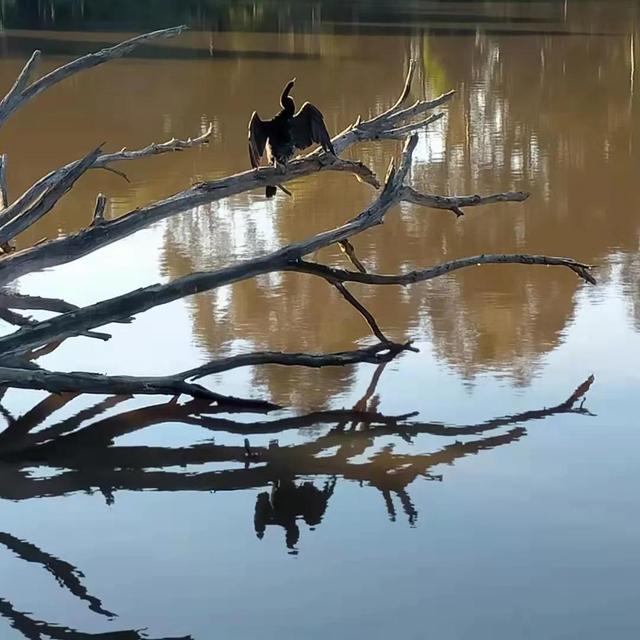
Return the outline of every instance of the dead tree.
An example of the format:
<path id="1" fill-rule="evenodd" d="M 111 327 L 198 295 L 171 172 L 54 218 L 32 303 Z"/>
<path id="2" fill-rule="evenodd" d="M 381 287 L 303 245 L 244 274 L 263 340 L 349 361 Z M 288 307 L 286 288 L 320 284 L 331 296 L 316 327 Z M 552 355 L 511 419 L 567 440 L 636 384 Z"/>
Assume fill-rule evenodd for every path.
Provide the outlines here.
<path id="1" fill-rule="evenodd" d="M 88 226 L 79 232 L 16 251 L 11 246 L 14 238 L 53 210 L 63 196 L 87 170 L 99 168 L 126 175 L 110 165 L 207 143 L 210 132 L 188 140 L 171 140 L 136 150 L 104 153 L 101 146 L 91 149 L 85 156 L 47 174 L 11 203 L 6 188 L 7 155 L 0 156 L 0 243 L 5 253 L 0 259 L 0 286 L 6 287 L 0 296 L 2 318 L 19 327 L 14 333 L 0 337 L 0 385 L 57 392 L 188 395 L 222 405 L 265 410 L 275 407 L 267 400 L 250 400 L 226 397 L 192 381 L 238 367 L 272 364 L 315 367 L 384 362 L 411 348 L 411 342 L 397 343 L 390 341 L 374 317 L 347 287 L 351 281 L 374 286 L 393 285 L 406 286 L 442 276 L 455 270 L 478 265 L 505 263 L 566 266 L 587 282 L 595 283 L 590 266 L 569 258 L 519 254 L 483 254 L 398 274 L 370 273 L 357 256 L 352 238 L 381 223 L 395 205 L 405 202 L 462 216 L 464 208 L 500 202 L 523 202 L 529 195 L 522 192 L 507 192 L 484 196 L 444 196 L 418 192 L 407 183 L 418 132 L 445 114 L 433 110 L 453 98 L 453 90 L 436 98 L 407 105 L 415 67 L 411 62 L 399 99 L 390 108 L 365 122 L 359 118 L 331 141 L 338 154 L 361 141 L 388 139 L 406 140 L 400 161 L 391 163 L 382 186 L 369 168 L 361 163 L 338 158 L 317 150 L 290 163 L 283 174 L 269 166 L 202 183 L 109 221 L 104 216 L 106 196 L 98 195 L 93 215 L 88 211 Z M 364 318 L 378 342 L 368 347 L 345 352 L 316 354 L 301 353 L 255 352 L 214 360 L 202 366 L 168 376 L 137 377 L 86 372 L 61 372 L 45 370 L 32 362 L 46 349 L 50 349 L 71 337 L 84 335 L 107 340 L 109 335 L 94 331 L 109 323 L 130 321 L 134 316 L 152 308 L 191 295 L 275 271 L 292 271 L 325 279 Z M 7 287 L 19 277 L 38 270 L 76 260 L 169 216 L 269 184 L 279 185 L 321 171 L 338 171 L 352 174 L 379 191 L 370 206 L 344 224 L 253 259 L 242 260 L 219 269 L 187 275 L 166 284 L 155 284 L 81 308 L 60 300 L 16 294 Z M 180 35 L 185 26 L 146 34 L 73 61 L 31 82 L 41 54 L 35 51 L 0 104 L 0 125 L 28 100 L 71 75 L 123 55 L 152 40 Z M 309 254 L 333 244 L 339 245 L 353 266 L 354 270 L 308 261 Z M 36 323 L 15 310 L 48 309 L 59 315 Z"/>

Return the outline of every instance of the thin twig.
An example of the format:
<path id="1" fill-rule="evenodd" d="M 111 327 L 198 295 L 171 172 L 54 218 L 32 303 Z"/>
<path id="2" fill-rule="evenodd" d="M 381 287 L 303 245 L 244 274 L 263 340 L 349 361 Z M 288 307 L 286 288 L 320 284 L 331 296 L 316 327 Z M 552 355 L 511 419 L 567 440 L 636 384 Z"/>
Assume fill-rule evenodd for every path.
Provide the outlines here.
<path id="1" fill-rule="evenodd" d="M 342 251 L 349 259 L 356 268 L 362 273 L 368 272 L 364 266 L 358 258 L 356 254 L 355 249 L 352 244 L 348 239 L 344 239 L 338 243 Z"/>
<path id="2" fill-rule="evenodd" d="M 374 317 L 341 282 L 330 281 L 347 302 L 353 306 L 365 319 L 372 331 L 381 342 L 388 345 L 393 344 L 384 334 L 378 325 Z"/>

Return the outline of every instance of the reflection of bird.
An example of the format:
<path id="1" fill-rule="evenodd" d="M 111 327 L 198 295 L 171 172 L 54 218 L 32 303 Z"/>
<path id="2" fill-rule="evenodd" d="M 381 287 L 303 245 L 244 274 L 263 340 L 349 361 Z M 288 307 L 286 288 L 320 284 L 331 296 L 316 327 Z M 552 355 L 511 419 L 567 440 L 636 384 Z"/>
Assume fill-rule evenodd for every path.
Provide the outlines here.
<path id="1" fill-rule="evenodd" d="M 296 149 L 303 149 L 314 143 L 319 143 L 325 151 L 335 154 L 322 114 L 316 107 L 309 102 L 305 102 L 301 109 L 295 114 L 295 104 L 289 93 L 295 84 L 295 77 L 285 86 L 280 101 L 282 108 L 280 112 L 270 120 L 261 120 L 255 110 L 250 118 L 248 135 L 250 160 L 253 167 L 257 168 L 266 149 L 268 161 L 278 167 L 286 164 L 293 156 Z M 276 192 L 276 187 L 269 184 L 266 188 L 266 197 L 272 197 Z"/>
<path id="2" fill-rule="evenodd" d="M 286 544 L 292 553 L 297 553 L 295 546 L 299 540 L 300 532 L 296 520 L 301 517 L 309 527 L 314 527 L 320 523 L 327 508 L 329 499 L 333 494 L 337 479 L 333 478 L 325 483 L 322 490 L 318 489 L 312 482 L 305 482 L 299 486 L 291 479 L 280 479 L 274 483 L 271 493 L 263 492 L 257 496 L 254 517 L 254 525 L 257 537 L 262 540 L 267 525 L 278 525 L 284 527 Z"/>

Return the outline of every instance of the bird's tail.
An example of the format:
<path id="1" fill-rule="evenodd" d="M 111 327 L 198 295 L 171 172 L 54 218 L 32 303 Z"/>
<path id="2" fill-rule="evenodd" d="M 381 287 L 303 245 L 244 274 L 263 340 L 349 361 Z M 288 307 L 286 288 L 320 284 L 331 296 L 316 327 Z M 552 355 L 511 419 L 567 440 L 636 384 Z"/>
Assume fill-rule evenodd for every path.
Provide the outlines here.
<path id="1" fill-rule="evenodd" d="M 275 186 L 270 185 L 266 187 L 266 191 L 265 192 L 266 198 L 270 198 L 276 195 L 277 189 Z"/>

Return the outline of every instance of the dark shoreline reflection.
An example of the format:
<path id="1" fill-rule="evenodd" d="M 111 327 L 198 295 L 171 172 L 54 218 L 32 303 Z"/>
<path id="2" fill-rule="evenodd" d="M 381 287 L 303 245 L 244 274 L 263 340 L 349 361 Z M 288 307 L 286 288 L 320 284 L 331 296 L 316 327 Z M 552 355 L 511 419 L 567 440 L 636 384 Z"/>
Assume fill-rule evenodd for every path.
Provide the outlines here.
<path id="1" fill-rule="evenodd" d="M 188 23 L 192 28 L 224 32 L 231 31 L 289 33 L 321 33 L 370 35 L 388 33 L 407 35 L 419 32 L 437 35 L 473 35 L 474 29 L 490 27 L 490 33 L 517 35 L 547 34 L 554 35 L 572 33 L 567 24 L 569 9 L 564 2 L 532 2 L 475 4 L 472 12 L 466 3 L 436 0 L 402 5 L 393 0 L 381 0 L 365 3 L 354 0 L 319 0 L 304 2 L 281 0 L 148 0 L 143 3 L 127 3 L 110 0 L 92 0 L 91 4 L 80 0 L 21 0 L 17 2 L 3 2 L 0 8 L 0 19 L 5 28 L 17 29 L 96 30 L 147 29 L 182 23 Z M 604 8 L 602 2 L 584 1 L 581 8 L 588 16 L 583 34 L 599 36 Z"/>

